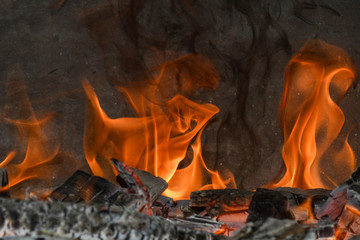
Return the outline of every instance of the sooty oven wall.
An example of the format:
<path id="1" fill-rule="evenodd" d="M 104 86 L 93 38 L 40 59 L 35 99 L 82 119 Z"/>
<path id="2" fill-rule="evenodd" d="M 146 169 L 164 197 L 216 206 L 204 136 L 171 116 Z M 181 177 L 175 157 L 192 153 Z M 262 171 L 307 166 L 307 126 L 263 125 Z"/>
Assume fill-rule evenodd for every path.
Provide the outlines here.
<path id="1" fill-rule="evenodd" d="M 250 189 L 258 187 L 274 178 L 283 170 L 281 152 L 282 138 L 277 116 L 277 110 L 283 87 L 283 71 L 288 61 L 302 46 L 306 40 L 317 37 L 342 48 L 354 59 L 358 68 L 360 61 L 360 2 L 356 0 L 288 0 L 221 0 L 217 1 L 195 0 L 138 0 L 87 1 L 1 0 L 0 5 L 0 80 L 0 104 L 3 116 L 25 118 L 19 105 L 9 103 L 5 109 L 6 91 L 12 95 L 12 99 L 24 97 L 24 90 L 18 80 L 23 78 L 29 98 L 36 113 L 57 112 L 51 137 L 61 141 L 61 149 L 77 168 L 85 168 L 82 141 L 86 99 L 81 84 L 83 78 L 88 78 L 98 95 L 103 108 L 111 117 L 134 116 L 123 97 L 116 94 L 114 86 L 140 80 L 145 76 L 149 67 L 188 54 L 200 54 L 210 59 L 218 72 L 219 82 L 216 90 L 201 88 L 187 97 L 195 101 L 213 103 L 221 110 L 208 125 L 202 137 L 204 158 L 211 169 L 231 169 L 240 188 Z M 347 121 L 344 127 L 344 135 L 351 129 L 349 141 L 358 159 L 360 158 L 359 133 L 360 108 L 359 87 L 351 88 L 340 105 L 345 114 Z M 20 151 L 25 149 L 16 140 L 13 126 L 2 118 L 1 123 L 0 159 L 4 159 L 8 152 L 14 149 Z"/>

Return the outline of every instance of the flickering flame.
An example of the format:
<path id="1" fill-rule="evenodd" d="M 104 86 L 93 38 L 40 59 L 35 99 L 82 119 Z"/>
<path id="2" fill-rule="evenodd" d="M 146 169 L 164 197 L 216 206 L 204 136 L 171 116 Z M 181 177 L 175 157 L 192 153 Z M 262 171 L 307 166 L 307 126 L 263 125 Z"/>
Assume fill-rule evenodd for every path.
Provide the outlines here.
<path id="1" fill-rule="evenodd" d="M 340 168 L 345 178 L 355 169 L 355 159 L 354 154 L 346 139 L 341 150 L 333 156 L 322 159 L 323 155 L 339 134 L 345 121 L 344 114 L 329 94 L 331 88 L 339 101 L 343 97 L 355 79 L 354 69 L 351 61 L 347 54 L 341 49 L 318 40 L 312 40 L 307 42 L 303 48 L 289 63 L 285 71 L 285 86 L 279 109 L 279 114 L 284 137 L 283 156 L 286 168 L 286 172 L 282 179 L 271 187 L 296 187 L 304 189 L 315 188 L 331 188 L 336 184 L 327 173 L 322 173 L 321 160 L 326 160 L 326 164 L 332 164 L 335 170 Z"/>
<path id="2" fill-rule="evenodd" d="M 44 192 L 52 186 L 52 179 L 56 171 L 50 166 L 55 164 L 54 160 L 59 150 L 59 144 L 54 144 L 47 138 L 46 130 L 49 120 L 53 118 L 54 114 L 47 114 L 39 118 L 35 113 L 28 98 L 21 72 L 18 68 L 16 71 L 12 72 L 8 82 L 6 103 L 3 114 L 3 119 L 16 127 L 18 131 L 18 136 L 21 144 L 20 148 L 12 151 L 6 157 L 0 164 L 0 168 L 7 168 L 9 179 L 9 183 L 5 189 L 11 189 L 26 182 L 32 181 L 31 189 L 32 190 L 37 188 L 33 181 L 41 182 L 39 188 Z M 13 192 L 11 196 L 20 197 L 24 197 L 25 191 Z M 26 187 L 30 186 L 28 183 Z"/>
<path id="3" fill-rule="evenodd" d="M 296 220 L 301 221 L 303 221 L 303 223 L 307 223 L 316 222 L 315 218 L 313 214 L 312 205 L 312 197 L 308 197 L 304 202 L 299 205 L 292 208 L 291 210 L 294 215 Z"/>
<path id="4" fill-rule="evenodd" d="M 115 170 L 108 159 L 115 158 L 134 168 L 148 171 L 163 178 L 170 185 L 164 194 L 175 199 L 184 199 L 189 197 L 192 191 L 203 189 L 224 188 L 228 185 L 235 186 L 234 179 L 230 176 L 227 180 L 223 180 L 218 173 L 207 168 L 201 154 L 201 134 L 206 124 L 219 110 L 216 106 L 209 104 L 200 104 L 192 101 L 179 94 L 171 97 L 172 93 L 189 93 L 199 86 L 216 87 L 217 79 L 212 75 L 207 62 L 199 60 L 197 56 L 188 56 L 163 65 L 161 68 L 153 70 L 154 82 L 145 82 L 135 88 L 119 88 L 119 90 L 126 95 L 136 113 L 140 117 L 126 117 L 114 119 L 109 118 L 100 106 L 99 101 L 93 89 L 87 81 L 82 82 L 89 101 L 88 112 L 85 125 L 84 145 L 85 155 L 90 167 L 94 174 L 111 180 L 115 179 Z M 205 185 L 203 180 L 205 171 L 211 177 L 212 185 Z M 192 162 L 187 166 L 179 169 L 179 165 L 185 158 L 190 158 Z M 198 67 L 199 72 L 194 75 L 194 67 Z M 175 85 L 179 89 L 173 89 Z M 172 76 L 175 71 L 176 77 Z"/>

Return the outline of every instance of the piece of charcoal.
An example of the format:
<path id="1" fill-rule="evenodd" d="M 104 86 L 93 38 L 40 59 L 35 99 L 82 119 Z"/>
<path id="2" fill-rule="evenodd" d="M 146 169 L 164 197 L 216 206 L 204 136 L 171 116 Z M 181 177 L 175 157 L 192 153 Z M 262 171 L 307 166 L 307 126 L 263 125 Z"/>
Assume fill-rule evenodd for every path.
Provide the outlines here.
<path id="1" fill-rule="evenodd" d="M 334 220 L 339 217 L 347 201 L 347 191 L 348 190 L 344 189 L 341 191 L 337 191 L 335 195 L 330 196 L 321 209 L 316 214 L 316 218 L 319 219 L 326 215 L 330 217 L 333 221 Z"/>
<path id="2" fill-rule="evenodd" d="M 82 171 L 78 170 L 59 187 L 52 192 L 48 197 L 50 199 L 54 201 L 67 202 L 78 202 L 85 201 L 79 197 L 78 198 L 78 193 L 83 187 L 91 177 L 91 175 Z"/>
<path id="3" fill-rule="evenodd" d="M 8 174 L 6 169 L 4 168 L 0 168 L 0 197 L 10 197 L 10 192 L 5 188 L 8 184 L 9 183 L 8 178 Z"/>
<path id="4" fill-rule="evenodd" d="M 302 190 L 302 189 L 286 187 L 280 187 L 275 189 L 273 189 L 279 192 L 283 195 L 287 197 L 289 201 L 289 207 L 291 208 L 295 206 L 301 205 L 304 202 L 309 199 L 312 199 L 312 207 L 315 208 L 315 204 L 318 208 L 320 204 L 321 206 L 329 196 L 331 191 L 326 189 L 318 189 L 320 188 L 314 189 Z"/>
<path id="5" fill-rule="evenodd" d="M 217 189 L 213 190 L 209 190 L 195 191 L 191 193 L 190 197 L 191 203 L 190 202 L 191 207 L 204 207 L 214 205 L 218 203 L 226 205 L 230 207 L 234 207 L 242 205 L 248 206 L 254 193 L 250 191 L 246 191 L 237 189 Z"/>
<path id="6" fill-rule="evenodd" d="M 246 221 L 249 222 L 255 222 L 260 220 L 264 220 L 270 217 L 280 219 L 294 219 L 289 209 L 289 203 L 287 198 L 277 191 L 265 189 L 257 189 L 257 190 L 252 198 L 248 211 L 249 213 L 248 217 Z"/>
<path id="7" fill-rule="evenodd" d="M 146 186 L 149 192 L 150 198 L 150 202 L 152 203 L 167 189 L 168 185 L 168 183 L 163 179 L 159 177 L 156 177 L 150 173 L 146 171 L 131 168 L 137 176 L 141 179 L 142 183 Z"/>
<path id="8" fill-rule="evenodd" d="M 94 204 L 109 203 L 121 206 L 125 206 L 131 209 L 138 210 L 142 209 L 145 205 L 147 203 L 142 195 L 134 194 L 129 194 L 126 190 L 111 182 L 110 182 L 103 178 L 91 175 L 82 171 L 76 171 L 65 183 L 53 191 L 47 198 L 52 201 L 77 203 L 84 202 L 88 204 Z"/>
<path id="9" fill-rule="evenodd" d="M 4 168 L 0 168 L 0 189 L 8 185 L 9 181 L 8 180 L 8 174 L 6 169 Z"/>
<path id="10" fill-rule="evenodd" d="M 122 183 L 126 187 L 128 192 L 131 193 L 136 193 L 142 195 L 150 202 L 150 196 L 148 188 L 146 187 L 140 178 L 133 170 L 133 169 L 116 159 L 110 159 L 112 163 L 115 167 L 119 174 L 117 177 L 117 182 L 121 185 Z"/>
<path id="11" fill-rule="evenodd" d="M 85 200 L 86 203 L 93 204 L 103 203 L 107 202 L 111 202 L 115 200 L 114 195 L 125 195 L 125 191 L 115 184 L 103 178 L 96 176 L 91 176 L 84 186 L 80 190 L 77 195 L 81 198 Z"/>
<path id="12" fill-rule="evenodd" d="M 316 231 L 318 239 L 319 238 L 330 238 L 335 236 L 335 224 L 333 220 L 327 216 L 324 216 L 318 221 Z"/>
<path id="13" fill-rule="evenodd" d="M 350 205 L 346 205 L 344 208 L 342 213 L 338 221 L 337 220 L 337 225 L 340 232 L 347 235 L 352 234 L 352 235 L 359 234 L 360 234 L 360 213 L 357 209 Z"/>
<path id="14" fill-rule="evenodd" d="M 170 208 L 172 208 L 176 206 L 176 203 L 172 198 L 161 195 L 153 202 L 153 203 L 151 207 L 153 214 L 157 216 L 167 217 L 168 213 Z"/>
<path id="15" fill-rule="evenodd" d="M 287 219 L 281 219 L 267 218 L 262 221 L 251 222 L 245 223 L 247 224 L 230 239 L 236 240 L 240 240 L 244 239 L 248 240 L 277 239 L 302 240 L 311 240 L 316 239 L 315 229 L 309 225 L 305 225 L 299 224 L 295 221 Z"/>
<path id="16" fill-rule="evenodd" d="M 308 197 L 305 191 L 305 190 L 300 189 L 296 188 L 284 187 L 280 187 L 275 189 L 274 190 L 279 192 L 287 198 L 289 202 L 289 206 L 290 208 L 302 204 Z"/>
<path id="17" fill-rule="evenodd" d="M 250 203 L 252 197 L 254 193 L 250 191 L 246 191 L 237 189 L 218 189 L 214 190 L 209 190 L 195 191 L 191 193 L 190 198 L 190 208 L 198 214 L 202 216 L 209 215 L 210 217 L 214 217 L 220 214 L 228 212 L 237 212 L 242 211 L 247 209 Z"/>

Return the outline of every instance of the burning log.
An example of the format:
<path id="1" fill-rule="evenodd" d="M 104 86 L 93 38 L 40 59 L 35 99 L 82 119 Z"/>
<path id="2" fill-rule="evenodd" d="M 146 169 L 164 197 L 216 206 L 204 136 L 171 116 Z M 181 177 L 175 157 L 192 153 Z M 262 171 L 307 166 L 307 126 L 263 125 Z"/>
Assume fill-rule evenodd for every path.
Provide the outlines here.
<path id="1" fill-rule="evenodd" d="M 255 222 L 259 220 L 266 220 L 267 218 L 288 219 L 294 219 L 289 209 L 289 203 L 287 198 L 280 193 L 276 191 L 264 189 L 258 189 L 255 193 L 249 206 L 249 213 L 248 217 L 246 221 L 249 222 Z"/>
<path id="2" fill-rule="evenodd" d="M 317 234 L 318 238 L 330 238 L 334 236 L 335 236 L 335 224 L 333 220 L 327 216 L 325 216 L 318 221 L 317 226 Z"/>
<path id="3" fill-rule="evenodd" d="M 358 210 L 360 210 L 360 168 L 356 169 L 351 177 L 332 191 L 330 194 L 330 196 L 322 208 L 317 213 L 317 218 L 321 218 L 322 216 L 326 215 L 330 216 L 333 220 L 337 219 L 342 213 L 343 209 L 347 204 L 353 207 Z"/>
<path id="4" fill-rule="evenodd" d="M 190 200 L 190 208 L 195 209 L 206 210 L 206 214 L 212 216 L 216 216 L 222 213 L 229 211 L 234 211 L 247 210 L 248 207 L 251 201 L 251 199 L 254 193 L 250 191 L 246 191 L 237 189 L 219 189 L 215 190 L 211 190 L 197 191 L 191 193 Z"/>
<path id="5" fill-rule="evenodd" d="M 112 206 L 97 205 L 73 204 L 62 202 L 54 202 L 32 201 L 21 200 L 4 198 L 0 198 L 0 216 L 1 220 L 0 229 L 0 236 L 15 236 L 19 237 L 46 236 L 55 238 L 84 239 L 163 239 L 226 239 L 226 237 L 214 235 L 210 233 L 197 230 L 190 224 L 179 221 L 175 223 L 160 217 L 148 216 L 138 212 L 130 211 L 124 207 L 111 205 Z"/>
<path id="6" fill-rule="evenodd" d="M 145 206 L 146 202 L 143 196 L 135 194 L 130 194 L 124 189 L 115 184 L 110 182 L 105 179 L 96 176 L 92 176 L 86 173 L 81 171 L 76 171 L 63 185 L 56 189 L 48 196 L 49 200 L 61 202 L 66 202 L 79 203 L 84 202 L 88 204 L 100 204 L 109 203 L 126 207 L 130 209 L 139 210 Z"/>
<path id="7" fill-rule="evenodd" d="M 135 169 L 127 166 L 123 163 L 117 160 L 112 159 L 112 163 L 116 168 L 119 173 L 117 177 L 117 181 L 122 187 L 126 188 L 130 191 L 136 192 L 145 196 L 149 198 L 150 203 L 153 203 L 161 193 L 165 191 L 168 186 L 167 182 L 160 177 L 156 177 L 150 173 L 145 171 Z"/>

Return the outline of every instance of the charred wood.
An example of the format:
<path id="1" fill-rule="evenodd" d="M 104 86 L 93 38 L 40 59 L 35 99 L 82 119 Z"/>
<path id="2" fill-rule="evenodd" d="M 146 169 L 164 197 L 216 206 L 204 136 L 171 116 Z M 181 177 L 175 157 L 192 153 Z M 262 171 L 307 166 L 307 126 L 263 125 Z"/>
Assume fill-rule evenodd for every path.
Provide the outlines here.
<path id="1" fill-rule="evenodd" d="M 4 168 L 0 168 L 0 189 L 8 185 L 8 183 L 9 183 L 7 170 Z"/>
<path id="2" fill-rule="evenodd" d="M 5 188 L 8 184 L 9 183 L 7 170 L 4 168 L 0 168 L 0 197 L 10 197 L 10 195 L 9 191 Z"/>
<path id="3" fill-rule="evenodd" d="M 210 233 L 197 230 L 190 224 L 179 222 L 175 223 L 160 217 L 148 216 L 138 212 L 131 211 L 119 206 L 90 205 L 82 204 L 73 204 L 61 202 L 53 202 L 31 201 L 19 200 L 4 198 L 0 198 L 0 214 L 1 218 L 0 227 L 0 236 L 10 236 L 25 237 L 42 236 L 77 239 L 138 239 L 226 239 L 226 237 L 218 236 Z"/>
<path id="4" fill-rule="evenodd" d="M 110 182 L 103 178 L 91 175 L 81 171 L 77 171 L 62 185 L 58 188 L 53 191 L 48 197 L 49 200 L 54 201 L 64 202 L 79 203 L 84 202 L 88 204 L 98 204 L 109 203 L 130 208 L 130 209 L 139 210 L 145 206 L 146 202 L 143 196 L 136 194 L 130 194 L 124 189 L 115 184 Z"/>
<path id="5" fill-rule="evenodd" d="M 205 213 L 211 216 L 216 216 L 221 213 L 229 211 L 242 211 L 247 209 L 251 201 L 251 199 L 254 193 L 250 191 L 246 191 L 237 189 L 220 189 L 216 190 L 211 190 L 195 191 L 191 193 L 190 198 L 190 207 L 196 212 L 200 214 L 204 215 Z"/>
<path id="6" fill-rule="evenodd" d="M 119 191 L 124 192 L 120 187 L 102 178 L 91 175 L 82 171 L 76 171 L 65 183 L 58 188 L 53 191 L 49 196 L 50 199 L 54 201 L 69 202 L 85 202 L 91 204 L 102 203 L 109 202 L 109 199 L 113 196 Z"/>
<path id="7" fill-rule="evenodd" d="M 150 198 L 150 202 L 152 203 L 167 189 L 168 185 L 166 181 L 159 177 L 156 177 L 150 173 L 146 171 L 135 169 L 130 167 L 130 168 L 141 180 L 144 185 L 145 185 L 149 192 Z"/>
<path id="8" fill-rule="evenodd" d="M 354 171 L 354 172 L 350 178 L 336 188 L 331 192 L 329 197 L 322 208 L 316 214 L 317 218 L 320 218 L 326 215 L 330 216 L 334 220 L 338 218 L 342 213 L 345 206 L 348 205 L 353 206 L 355 209 L 360 210 L 360 167 Z"/>
<path id="9" fill-rule="evenodd" d="M 265 189 L 257 189 L 253 197 L 248 210 L 249 214 L 246 222 L 255 222 L 261 220 L 266 220 L 267 218 L 288 219 L 293 219 L 293 216 L 289 210 L 289 203 L 287 198 L 277 191 Z"/>
<path id="10" fill-rule="evenodd" d="M 325 216 L 318 221 L 316 231 L 318 239 L 319 238 L 330 238 L 335 236 L 335 225 L 334 221 L 330 218 L 326 216 Z"/>
<path id="11" fill-rule="evenodd" d="M 281 187 L 279 188 L 273 189 L 279 192 L 288 198 L 290 208 L 301 204 L 306 201 L 306 200 L 311 199 L 313 209 L 317 208 L 323 205 L 330 195 L 331 190 L 323 189 L 312 189 L 304 190 L 296 188 L 285 187 Z"/>

